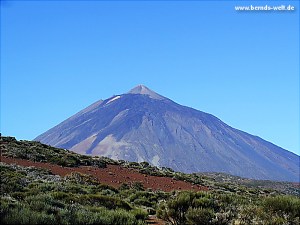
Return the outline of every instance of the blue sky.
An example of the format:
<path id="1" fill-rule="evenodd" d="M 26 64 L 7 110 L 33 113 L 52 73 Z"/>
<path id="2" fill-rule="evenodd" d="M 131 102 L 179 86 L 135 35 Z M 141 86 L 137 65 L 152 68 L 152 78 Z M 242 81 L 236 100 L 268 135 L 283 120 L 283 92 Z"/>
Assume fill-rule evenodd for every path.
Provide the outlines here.
<path id="1" fill-rule="evenodd" d="M 263 138 L 299 155 L 299 1 L 130 1 L 3 1 L 1 7 L 1 131 L 3 135 L 15 136 L 19 139 L 32 139 L 99 99 L 104 99 L 116 94 L 125 93 L 138 84 L 143 84 L 155 91 L 181 104 L 213 114 L 231 126 Z M 297 9 L 293 12 L 237 12 L 233 7 L 237 5 L 293 5 Z"/>

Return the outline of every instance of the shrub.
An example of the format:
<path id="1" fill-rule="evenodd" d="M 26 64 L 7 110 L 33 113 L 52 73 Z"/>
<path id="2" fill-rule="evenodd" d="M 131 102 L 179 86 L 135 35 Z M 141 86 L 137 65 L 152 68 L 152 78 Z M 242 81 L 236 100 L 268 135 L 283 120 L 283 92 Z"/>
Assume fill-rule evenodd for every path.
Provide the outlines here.
<path id="1" fill-rule="evenodd" d="M 131 188 L 132 188 L 138 191 L 144 191 L 145 190 L 143 184 L 140 182 L 135 182 L 131 184 Z"/>
<path id="2" fill-rule="evenodd" d="M 79 196 L 79 198 L 78 200 L 81 204 L 88 205 L 103 206 L 109 209 L 114 209 L 121 208 L 127 210 L 129 210 L 133 208 L 126 202 L 118 198 L 113 197 L 94 194 L 88 194 L 90 195 L 85 195 Z"/>
<path id="3" fill-rule="evenodd" d="M 195 225 L 206 225 L 211 224 L 211 222 L 214 217 L 214 213 L 211 209 L 203 208 L 191 208 L 187 211 L 186 216 L 188 224 Z"/>
<path id="4" fill-rule="evenodd" d="M 119 190 L 122 190 L 120 191 L 125 190 L 129 190 L 130 188 L 130 186 L 126 183 L 122 183 L 120 187 L 119 186 Z"/>
<path id="5" fill-rule="evenodd" d="M 27 185 L 28 181 L 26 178 L 26 173 L 17 171 L 14 169 L 6 166 L 0 165 L 0 169 L 1 187 L 1 193 L 9 193 L 18 191 L 22 191 L 26 185 Z"/>
<path id="6" fill-rule="evenodd" d="M 171 224 L 181 225 L 188 224 L 230 224 L 231 220 L 237 215 L 231 211 L 236 209 L 236 204 L 232 195 L 220 194 L 216 193 L 200 192 L 181 192 L 177 194 L 174 192 L 174 196 L 170 198 L 167 202 L 161 204 L 157 212 L 157 216 L 167 221 Z"/>
<path id="7" fill-rule="evenodd" d="M 79 172 L 70 172 L 72 173 L 65 176 L 65 180 L 67 180 L 73 183 L 79 184 L 90 185 L 94 185 L 99 184 L 99 182 L 96 178 L 91 175 L 84 174 Z"/>
<path id="8" fill-rule="evenodd" d="M 19 224 L 42 224 L 40 225 L 47 224 L 56 224 L 55 218 L 54 215 L 49 214 L 51 215 L 44 213 L 46 212 L 39 212 L 33 211 L 25 205 L 21 204 L 18 204 L 14 207 L 9 209 L 9 211 L 2 217 L 1 215 L 1 224 L 14 224 L 12 225 Z"/>
<path id="9" fill-rule="evenodd" d="M 141 209 L 134 209 L 132 212 L 132 213 L 137 220 L 146 220 L 148 216 L 148 213 Z"/>
<path id="10" fill-rule="evenodd" d="M 153 206 L 153 203 L 149 201 L 149 200 L 145 198 L 140 198 L 142 199 L 136 199 L 134 200 L 134 204 L 142 206 L 151 207 Z"/>
<path id="11" fill-rule="evenodd" d="M 60 201 L 55 199 L 49 194 L 41 194 L 39 195 L 26 197 L 24 200 L 28 205 L 31 210 L 36 211 L 42 212 L 43 211 L 51 213 L 53 213 L 53 211 L 57 211 L 58 210 L 53 210 L 53 208 L 63 208 L 66 206 Z"/>
<path id="12" fill-rule="evenodd" d="M 266 198 L 263 202 L 263 206 L 265 210 L 270 211 L 281 214 L 286 214 L 291 216 L 292 217 L 300 217 L 300 199 L 290 196 L 278 196 L 274 197 L 270 197 Z"/>
<path id="13" fill-rule="evenodd" d="M 108 210 L 99 208 L 96 212 L 91 212 L 83 209 L 75 211 L 74 217 L 75 219 L 72 224 L 89 224 L 108 225 L 132 225 L 145 224 L 141 221 L 139 222 L 135 214 L 124 210 Z"/>
<path id="14" fill-rule="evenodd" d="M 193 194 L 190 192 L 182 192 L 178 194 L 175 199 L 173 199 L 169 200 L 166 204 L 161 205 L 160 209 L 157 212 L 157 216 L 167 221 L 172 224 L 177 225 L 184 225 L 186 222 L 186 214 L 189 208 L 191 207 L 193 199 Z"/>

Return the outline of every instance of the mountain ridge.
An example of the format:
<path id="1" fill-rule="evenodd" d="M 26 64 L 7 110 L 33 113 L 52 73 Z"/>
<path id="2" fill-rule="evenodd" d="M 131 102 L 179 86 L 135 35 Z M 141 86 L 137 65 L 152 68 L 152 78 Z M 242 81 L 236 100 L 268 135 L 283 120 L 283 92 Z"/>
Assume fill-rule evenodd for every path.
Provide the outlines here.
<path id="1" fill-rule="evenodd" d="M 139 85 L 125 94 L 113 96 L 105 100 L 96 102 L 43 134 L 34 139 L 47 144 L 68 149 L 81 154 L 100 155 L 112 158 L 138 162 L 147 161 L 153 165 L 170 167 L 178 171 L 191 173 L 196 172 L 223 172 L 245 177 L 257 179 L 291 180 L 295 181 L 299 178 L 298 156 L 261 138 L 233 128 L 214 116 L 177 103 L 156 93 L 143 85 Z"/>

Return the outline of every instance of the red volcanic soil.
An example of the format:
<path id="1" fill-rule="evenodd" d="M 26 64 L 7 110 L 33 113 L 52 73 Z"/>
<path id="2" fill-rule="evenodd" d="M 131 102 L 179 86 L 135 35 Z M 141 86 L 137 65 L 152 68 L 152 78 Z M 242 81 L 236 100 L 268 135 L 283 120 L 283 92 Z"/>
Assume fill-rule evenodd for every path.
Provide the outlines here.
<path id="1" fill-rule="evenodd" d="M 164 177 L 152 176 L 144 174 L 139 173 L 136 169 L 126 168 L 116 165 L 107 165 L 107 168 L 100 168 L 88 166 L 72 167 L 64 167 L 49 163 L 35 162 L 28 160 L 19 159 L 13 158 L 9 158 L 2 156 L 0 161 L 9 164 L 15 164 L 23 166 L 32 166 L 40 168 L 45 168 L 50 170 L 54 174 L 62 176 L 69 174 L 74 171 L 82 173 L 91 175 L 98 179 L 99 182 L 105 184 L 118 188 L 122 183 L 128 183 L 139 182 L 143 184 L 144 188 L 150 188 L 155 191 L 156 190 L 160 190 L 164 191 L 169 192 L 173 190 L 192 190 L 196 191 L 203 190 L 207 190 L 209 188 L 198 185 L 194 185 L 188 182 L 181 181 L 175 180 L 169 177 Z"/>

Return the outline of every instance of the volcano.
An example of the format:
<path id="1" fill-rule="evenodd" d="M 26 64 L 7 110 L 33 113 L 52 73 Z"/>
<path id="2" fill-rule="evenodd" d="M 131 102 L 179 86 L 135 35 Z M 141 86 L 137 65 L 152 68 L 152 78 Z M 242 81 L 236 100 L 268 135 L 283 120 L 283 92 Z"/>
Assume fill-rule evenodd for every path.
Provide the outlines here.
<path id="1" fill-rule="evenodd" d="M 202 172 L 221 172 L 248 178 L 299 182 L 299 156 L 261 138 L 231 127 L 213 115 L 184 106 L 180 105 L 142 85 L 138 85 L 127 93 L 113 96 L 105 100 L 99 100 L 36 138 L 37 141 L 56 147 L 68 149 L 77 153 L 98 156 L 104 156 L 114 159 L 140 162 L 146 161 L 153 165 L 160 167 L 169 167 L 175 170 L 187 173 Z"/>

